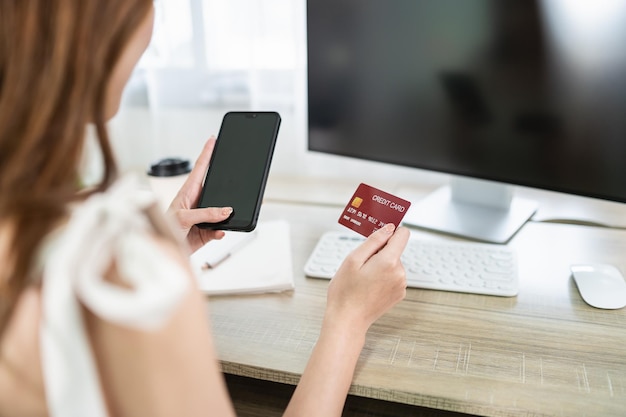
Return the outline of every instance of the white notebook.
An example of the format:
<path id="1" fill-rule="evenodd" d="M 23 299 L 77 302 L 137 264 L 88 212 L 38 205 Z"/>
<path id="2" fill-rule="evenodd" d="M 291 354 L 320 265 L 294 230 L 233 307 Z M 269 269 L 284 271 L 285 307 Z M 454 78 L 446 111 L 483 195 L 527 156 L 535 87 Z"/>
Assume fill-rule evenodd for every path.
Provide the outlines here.
<path id="1" fill-rule="evenodd" d="M 283 219 L 278 221 L 259 222 L 254 232 L 248 233 L 227 231 L 225 237 L 221 240 L 209 242 L 191 255 L 191 262 L 198 272 L 199 289 L 209 295 L 276 292 L 294 289 L 289 223 Z"/>

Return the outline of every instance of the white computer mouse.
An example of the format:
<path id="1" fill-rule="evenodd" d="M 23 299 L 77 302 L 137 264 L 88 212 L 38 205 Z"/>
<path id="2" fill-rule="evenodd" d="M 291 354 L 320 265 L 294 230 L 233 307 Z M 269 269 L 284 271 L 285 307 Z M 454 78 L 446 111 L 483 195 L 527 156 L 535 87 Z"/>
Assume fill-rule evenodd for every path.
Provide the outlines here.
<path id="1" fill-rule="evenodd" d="M 604 309 L 618 309 L 626 306 L 626 282 L 620 271 L 613 265 L 598 263 L 589 263 L 585 264 L 577 264 L 570 267 L 573 278 L 582 297 L 585 302 L 594 307 Z"/>

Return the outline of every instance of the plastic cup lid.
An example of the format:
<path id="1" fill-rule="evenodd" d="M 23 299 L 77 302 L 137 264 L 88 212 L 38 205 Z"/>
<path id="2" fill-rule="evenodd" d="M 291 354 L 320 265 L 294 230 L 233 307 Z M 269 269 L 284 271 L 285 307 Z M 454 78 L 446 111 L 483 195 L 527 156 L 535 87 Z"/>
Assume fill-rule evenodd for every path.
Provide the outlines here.
<path id="1" fill-rule="evenodd" d="M 167 177 L 181 175 L 189 173 L 191 170 L 191 165 L 189 160 L 178 158 L 164 158 L 151 165 L 149 170 L 148 170 L 147 174 L 151 176 L 162 177 Z"/>

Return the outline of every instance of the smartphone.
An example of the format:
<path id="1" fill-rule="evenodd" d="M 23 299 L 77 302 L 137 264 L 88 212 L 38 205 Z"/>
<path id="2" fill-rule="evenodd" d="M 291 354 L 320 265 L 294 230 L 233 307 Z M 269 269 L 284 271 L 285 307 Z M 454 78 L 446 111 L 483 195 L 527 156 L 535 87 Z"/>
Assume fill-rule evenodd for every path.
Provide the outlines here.
<path id="1" fill-rule="evenodd" d="M 280 115 L 276 112 L 227 112 L 223 118 L 197 207 L 233 207 L 233 212 L 228 219 L 215 223 L 200 223 L 199 227 L 219 230 L 250 231 L 255 229 L 281 121 Z"/>

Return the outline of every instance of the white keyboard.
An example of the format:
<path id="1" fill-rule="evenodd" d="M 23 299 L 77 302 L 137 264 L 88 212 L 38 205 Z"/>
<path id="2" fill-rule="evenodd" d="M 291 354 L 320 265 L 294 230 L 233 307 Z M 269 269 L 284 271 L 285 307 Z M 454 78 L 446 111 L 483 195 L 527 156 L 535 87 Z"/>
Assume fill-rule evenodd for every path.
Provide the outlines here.
<path id="1" fill-rule="evenodd" d="M 515 296 L 518 292 L 518 278 L 516 253 L 506 246 L 468 242 L 455 242 L 427 241 L 411 238 L 401 258 L 406 271 L 408 287 L 500 296 Z M 328 231 L 321 237 L 305 265 L 304 272 L 307 276 L 315 278 L 331 279 L 346 256 L 365 239 L 350 232 Z"/>

